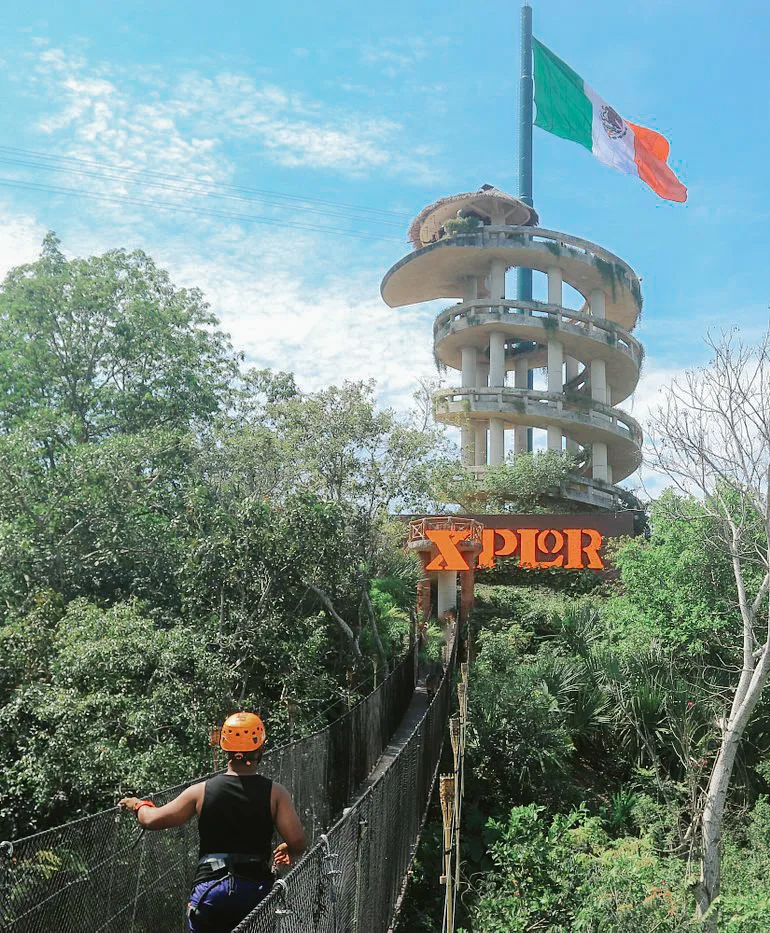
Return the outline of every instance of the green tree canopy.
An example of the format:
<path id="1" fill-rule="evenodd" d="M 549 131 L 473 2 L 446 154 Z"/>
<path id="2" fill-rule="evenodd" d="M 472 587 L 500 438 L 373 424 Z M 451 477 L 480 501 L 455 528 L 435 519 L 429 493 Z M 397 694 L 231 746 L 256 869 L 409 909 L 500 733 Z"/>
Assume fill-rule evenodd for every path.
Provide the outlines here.
<path id="1" fill-rule="evenodd" d="M 372 383 L 345 383 L 313 392 L 302 392 L 291 374 L 256 370 L 244 373 L 199 291 L 178 289 L 147 255 L 119 250 L 86 259 L 67 259 L 51 234 L 38 261 L 11 271 L 0 288 L 0 653 L 9 663 L 0 666 L 0 797 L 6 801 L 2 838 L 112 802 L 121 784 L 163 786 L 201 770 L 207 728 L 242 704 L 264 711 L 273 744 L 323 726 L 369 689 L 405 648 L 419 567 L 401 546 L 405 528 L 392 513 L 429 504 L 427 468 L 439 435 L 425 420 L 415 423 L 377 405 Z"/>
<path id="2" fill-rule="evenodd" d="M 85 259 L 67 260 L 54 233 L 47 234 L 38 261 L 12 269 L 0 287 L 0 430 L 8 431 L 24 422 L 35 424 L 52 460 L 59 444 L 95 440 L 157 426 L 179 427 L 217 411 L 228 397 L 237 365 L 231 348 L 199 290 L 175 288 L 168 275 L 142 251 L 115 250 Z"/>
<path id="3" fill-rule="evenodd" d="M 560 454 L 551 450 L 513 455 L 504 463 L 487 468 L 480 483 L 474 473 L 456 462 L 446 459 L 436 464 L 432 472 L 434 495 L 439 502 L 459 504 L 465 511 L 493 513 L 507 512 L 520 513 L 539 513 L 569 510 L 573 507 L 560 498 L 560 485 L 577 465 L 577 459 L 570 454 Z"/>

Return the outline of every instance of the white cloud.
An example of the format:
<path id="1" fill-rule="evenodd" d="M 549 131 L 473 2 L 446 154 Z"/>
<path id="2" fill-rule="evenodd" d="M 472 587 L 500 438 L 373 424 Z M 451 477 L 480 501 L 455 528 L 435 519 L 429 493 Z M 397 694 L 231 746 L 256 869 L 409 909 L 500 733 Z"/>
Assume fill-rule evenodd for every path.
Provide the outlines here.
<path id="1" fill-rule="evenodd" d="M 370 97 L 376 96 L 381 92 L 372 85 L 368 85 L 347 81 L 327 81 L 324 86 L 332 87 L 350 94 L 364 95 Z"/>
<path id="2" fill-rule="evenodd" d="M 655 498 L 665 489 L 672 485 L 666 476 L 652 469 L 649 464 L 650 450 L 649 442 L 650 428 L 650 416 L 661 403 L 664 394 L 673 381 L 684 373 L 685 367 L 669 367 L 651 364 L 648 361 L 639 384 L 633 396 L 618 407 L 630 413 L 640 424 L 644 432 L 644 461 L 640 470 L 627 480 L 625 484 L 631 487 L 642 486 L 637 491 L 642 499 Z"/>
<path id="3" fill-rule="evenodd" d="M 173 76 L 148 65 L 130 77 L 109 65 L 91 64 L 82 53 L 69 54 L 41 43 L 33 54 L 37 84 L 46 112 L 36 125 L 61 155 L 98 164 L 71 163 L 66 174 L 32 176 L 33 180 L 82 189 L 96 196 L 150 198 L 158 205 L 233 210 L 232 202 L 210 202 L 194 192 L 196 183 L 230 181 L 235 170 L 222 145 L 228 139 L 258 143 L 264 156 L 290 168 L 302 165 L 335 170 L 348 175 L 374 171 L 425 178 L 426 148 L 404 146 L 402 126 L 394 121 L 330 108 L 272 83 L 256 83 L 250 76 L 224 71 L 208 76 L 193 72 Z M 144 205 L 90 201 L 86 210 L 74 199 L 67 202 L 66 223 L 56 222 L 69 254 L 88 255 L 119 246 L 144 249 L 169 270 L 176 284 L 201 288 L 238 349 L 255 365 L 294 371 L 304 388 L 313 389 L 346 379 L 377 379 L 381 402 L 407 409 L 419 379 L 435 375 L 431 351 L 432 314 L 424 309 L 388 309 L 378 295 L 379 280 L 393 257 L 375 259 L 388 251 L 376 244 L 371 257 L 339 238 L 331 246 L 324 234 L 245 224 L 234 218 L 197 217 L 193 230 Z M 0 244 L 9 267 L 37 257 L 45 226 L 19 216 L 4 224 Z M 270 221 L 279 213 L 283 222 L 312 220 L 297 207 L 282 207 L 251 201 L 242 210 Z M 182 178 L 186 191 L 151 187 L 148 181 L 175 186 L 174 180 L 147 176 L 135 183 L 132 170 L 147 170 Z M 45 207 L 48 226 L 57 215 L 50 201 Z M 112 173 L 102 171 L 104 162 L 116 167 Z M 333 226 L 338 222 L 325 218 L 319 224 Z"/>
<path id="4" fill-rule="evenodd" d="M 317 127 L 305 121 L 286 120 L 272 123 L 268 132 L 264 133 L 264 143 L 280 164 L 293 167 L 307 165 L 317 168 L 331 168 L 345 163 L 348 174 L 362 174 L 373 168 L 386 168 L 392 157 L 387 147 L 388 140 L 396 140 L 400 127 L 391 121 L 371 121 L 335 128 Z"/>
<path id="5" fill-rule="evenodd" d="M 38 128 L 47 135 L 67 134 L 66 155 L 108 161 L 126 168 L 150 169 L 212 181 L 228 181 L 235 169 L 222 152 L 223 143 L 233 139 L 250 141 L 262 157 L 282 166 L 329 169 L 346 176 L 360 176 L 376 171 L 423 183 L 436 180 L 436 171 L 429 167 L 431 151 L 403 144 L 404 127 L 395 120 L 342 110 L 270 83 L 257 84 L 250 76 L 227 71 L 208 76 L 193 71 L 175 75 L 145 66 L 136 87 L 136 76 L 107 65 L 90 63 L 82 54 L 67 54 L 63 49 L 49 48 L 34 52 L 35 73 L 53 107 L 38 121 Z"/>
<path id="6" fill-rule="evenodd" d="M 203 239 L 197 244 L 182 232 L 159 231 L 135 219 L 111 230 L 109 242 L 102 231 L 87 225 L 69 229 L 62 245 L 68 255 L 89 255 L 119 246 L 143 249 L 168 271 L 177 287 L 199 287 L 237 350 L 245 352 L 247 365 L 294 372 L 300 386 L 310 391 L 347 380 L 375 379 L 380 403 L 406 411 L 421 378 L 436 378 L 431 349 L 434 308 L 426 306 L 391 310 L 382 301 L 377 290 L 385 268 L 374 263 L 345 272 L 345 265 L 328 256 L 329 244 L 316 234 L 254 228 L 245 230 L 237 223 L 207 222 Z M 17 217 L 11 223 L 0 206 L 0 247 L 10 266 L 36 259 L 45 230 L 41 225 Z"/>
<path id="7" fill-rule="evenodd" d="M 301 386 L 309 391 L 342 381 L 376 378 L 381 401 L 406 410 L 420 378 L 436 376 L 431 351 L 433 313 L 423 307 L 390 310 L 380 299 L 377 286 L 384 270 L 372 267 L 349 274 L 335 273 L 318 283 L 306 257 L 320 251 L 323 245 L 312 236 L 290 237 L 271 236 L 255 243 L 253 239 L 234 241 L 224 237 L 210 241 L 205 255 L 191 256 L 183 245 L 159 253 L 179 284 L 200 286 L 239 350 L 244 350 L 250 364 L 294 372 Z"/>
<path id="8" fill-rule="evenodd" d="M 681 367 L 670 367 L 652 364 L 648 362 L 643 369 L 641 378 L 636 390 L 629 400 L 622 403 L 620 407 L 629 412 L 644 427 L 651 413 L 660 403 L 661 395 L 674 379 L 686 371 Z"/>
<path id="9" fill-rule="evenodd" d="M 445 48 L 452 43 L 449 37 L 443 36 L 434 37 L 409 36 L 401 37 L 384 38 L 375 43 L 367 43 L 361 46 L 360 58 L 363 63 L 375 67 L 387 76 L 393 77 L 414 67 L 429 58 L 435 50 Z"/>
<path id="10" fill-rule="evenodd" d="M 46 228 L 30 215 L 21 213 L 5 200 L 0 205 L 0 279 L 4 278 L 7 272 L 13 267 L 34 261 L 39 255 L 42 241 L 46 232 Z"/>
<path id="11" fill-rule="evenodd" d="M 105 243 L 101 234 L 85 228 L 63 244 L 69 253 L 88 254 L 119 245 L 144 248 L 169 270 L 176 285 L 200 287 L 238 350 L 245 351 L 248 364 L 295 372 L 301 387 L 311 391 L 340 381 L 376 378 L 381 403 L 407 410 L 419 380 L 436 378 L 431 352 L 434 308 L 427 305 L 390 310 L 376 292 L 384 269 L 373 265 L 346 274 L 322 269 L 313 258 L 322 255 L 329 245 L 313 234 L 253 230 L 245 231 L 237 224 L 209 223 L 204 245 L 195 246 L 182 234 L 162 237 L 136 220 L 117 232 L 119 242 Z M 0 276 L 10 267 L 36 259 L 45 230 L 44 225 L 0 202 Z M 649 417 L 671 383 L 685 369 L 656 364 L 649 360 L 634 396 L 620 405 L 640 422 L 648 439 Z M 645 499 L 657 497 L 671 483 L 646 464 L 624 483 Z"/>

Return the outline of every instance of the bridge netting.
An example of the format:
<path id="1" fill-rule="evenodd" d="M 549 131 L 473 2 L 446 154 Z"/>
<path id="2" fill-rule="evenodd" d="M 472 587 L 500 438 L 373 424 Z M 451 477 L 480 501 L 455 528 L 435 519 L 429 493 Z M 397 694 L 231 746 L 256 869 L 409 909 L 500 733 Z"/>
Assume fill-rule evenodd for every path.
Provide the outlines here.
<path id="1" fill-rule="evenodd" d="M 289 788 L 312 845 L 302 860 L 278 883 L 263 904 L 238 927 L 239 933 L 270 931 L 274 933 L 321 931 L 369 933 L 387 930 L 417 842 L 438 765 L 450 698 L 452 654 L 440 687 L 427 710 L 388 769 L 357 799 L 356 792 L 377 763 L 409 706 L 415 688 L 415 647 L 375 691 L 335 722 L 311 736 L 265 753 L 259 771 Z M 11 933 L 179 933 L 186 928 L 184 910 L 197 858 L 197 830 L 194 820 L 182 827 L 154 832 L 143 831 L 132 814 L 113 808 L 0 846 L 0 930 Z M 146 797 L 160 806 L 206 775 Z"/>

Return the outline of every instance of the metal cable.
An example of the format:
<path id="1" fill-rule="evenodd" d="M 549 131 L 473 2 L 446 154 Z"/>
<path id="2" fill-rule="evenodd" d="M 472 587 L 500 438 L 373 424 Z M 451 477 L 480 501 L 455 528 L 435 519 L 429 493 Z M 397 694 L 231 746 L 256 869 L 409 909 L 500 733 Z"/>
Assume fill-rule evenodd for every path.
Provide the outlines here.
<path id="1" fill-rule="evenodd" d="M 0 846 L 0 929 L 13 933 L 87 933 L 115 928 L 115 920 L 122 915 L 127 917 L 120 933 L 179 933 L 197 854 L 197 830 L 194 822 L 162 832 L 138 832 L 134 818 L 113 808 Z M 311 842 L 333 822 L 378 761 L 410 704 L 414 687 L 414 648 L 377 689 L 334 723 L 306 738 L 265 753 L 261 773 L 288 786 Z M 330 914 L 329 885 L 325 883 L 319 857 L 315 873 L 315 913 L 320 917 Z M 149 795 L 162 806 L 195 780 Z M 286 930 L 311 928 L 295 927 L 288 913 L 281 920 Z M 331 852 L 341 852 L 336 838 L 329 832 Z M 341 898 L 347 889 L 341 881 Z M 349 847 L 347 836 L 341 842 Z"/>
<path id="2" fill-rule="evenodd" d="M 263 200 L 294 203 L 295 205 L 316 204 L 353 214 L 370 215 L 398 219 L 399 224 L 406 224 L 411 217 L 408 213 L 311 197 L 240 185 L 206 181 L 190 176 L 133 167 L 113 163 L 53 154 L 16 147 L 0 146 L 0 153 L 6 153 L 16 158 L 20 157 L 19 164 L 54 169 L 67 173 L 82 174 L 81 168 L 117 175 L 123 180 L 142 180 L 148 178 L 177 182 L 184 186 L 194 185 L 198 188 L 213 191 L 237 192 L 249 196 L 248 200 Z"/>
<path id="3" fill-rule="evenodd" d="M 158 201 L 118 195 L 99 194 L 79 189 L 33 182 L 27 182 L 0 176 L 0 186 L 70 196 L 111 203 L 128 204 L 179 213 L 241 221 L 315 233 L 326 233 L 363 239 L 403 243 L 405 239 L 396 237 L 339 228 L 328 225 L 319 225 L 305 224 L 278 218 L 270 218 L 209 208 L 198 208 L 172 203 L 165 204 Z"/>
<path id="4" fill-rule="evenodd" d="M 451 693 L 454 653 L 437 693 L 389 767 L 306 854 L 284 879 L 282 899 L 269 895 L 232 933 L 335 933 L 340 930 L 362 933 L 389 933 L 428 805 L 435 777 L 438 772 Z M 338 886 L 331 895 L 323 868 L 325 851 L 333 851 L 340 872 Z"/>

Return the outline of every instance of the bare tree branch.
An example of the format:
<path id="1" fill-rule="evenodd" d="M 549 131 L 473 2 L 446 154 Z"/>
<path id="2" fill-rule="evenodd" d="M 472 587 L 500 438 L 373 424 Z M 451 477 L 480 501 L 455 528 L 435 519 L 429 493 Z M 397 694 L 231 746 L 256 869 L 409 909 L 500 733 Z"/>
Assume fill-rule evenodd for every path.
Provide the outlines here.
<path id="1" fill-rule="evenodd" d="M 349 643 L 354 655 L 358 661 L 364 660 L 357 640 L 351 628 L 337 612 L 332 603 L 330 598 L 325 591 L 310 582 L 304 581 L 304 585 L 320 599 L 329 616 L 333 619 L 345 636 Z"/>
<path id="2" fill-rule="evenodd" d="M 363 590 L 363 599 L 368 611 L 370 622 L 375 643 L 384 671 L 387 675 L 389 668 L 386 654 L 380 638 L 376 617 L 367 588 L 366 583 L 364 583 Z"/>
<path id="3" fill-rule="evenodd" d="M 696 498 L 703 515 L 712 520 L 717 533 L 709 537 L 709 545 L 722 548 L 732 568 L 741 623 L 741 641 L 735 645 L 736 674 L 728 716 L 720 719 L 721 743 L 707 786 L 700 824 L 701 874 L 696 896 L 698 917 L 703 920 L 705 933 L 716 933 L 721 866 L 721 835 L 724 810 L 740 740 L 770 675 L 770 491 L 770 330 L 755 347 L 740 343 L 734 331 L 706 341 L 714 356 L 708 366 L 687 373 L 675 382 L 652 418 L 652 467 L 666 474 L 682 496 Z M 763 640 L 758 646 L 760 612 L 767 616 L 762 620 Z"/>

